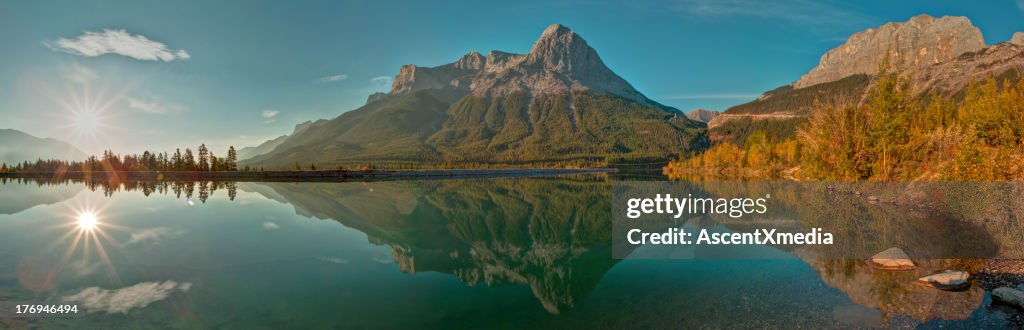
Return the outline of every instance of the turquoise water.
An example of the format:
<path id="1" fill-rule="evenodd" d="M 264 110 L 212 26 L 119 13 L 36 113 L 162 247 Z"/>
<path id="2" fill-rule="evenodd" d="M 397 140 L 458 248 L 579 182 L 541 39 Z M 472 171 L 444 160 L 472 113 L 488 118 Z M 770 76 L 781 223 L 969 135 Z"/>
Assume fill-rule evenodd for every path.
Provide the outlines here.
<path id="1" fill-rule="evenodd" d="M 8 182 L 0 187 L 0 303 L 75 303 L 82 307 L 82 315 L 71 317 L 0 315 L 3 327 L 178 328 L 470 328 L 779 327 L 1014 327 L 1004 319 L 1018 311 L 991 304 L 987 294 L 978 288 L 956 293 L 896 285 L 891 275 L 873 273 L 858 263 L 812 261 L 799 253 L 764 247 L 766 253 L 782 256 L 763 260 L 618 260 L 611 258 L 610 178 L 586 177 L 342 183 L 198 183 L 91 186 L 78 183 L 43 185 Z"/>

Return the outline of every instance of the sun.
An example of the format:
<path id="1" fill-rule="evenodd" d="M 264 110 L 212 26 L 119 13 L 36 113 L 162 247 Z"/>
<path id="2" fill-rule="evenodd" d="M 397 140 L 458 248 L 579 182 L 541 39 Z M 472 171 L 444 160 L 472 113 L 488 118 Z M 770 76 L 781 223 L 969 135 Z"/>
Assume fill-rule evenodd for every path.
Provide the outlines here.
<path id="1" fill-rule="evenodd" d="M 92 231 L 96 229 L 99 224 L 98 219 L 95 213 L 90 211 L 85 211 L 78 214 L 76 220 L 76 224 L 79 230 L 86 231 Z"/>
<path id="2" fill-rule="evenodd" d="M 115 248 L 120 245 L 107 233 L 107 229 L 119 230 L 123 231 L 128 229 L 104 220 L 117 218 L 105 213 L 106 207 L 102 206 L 96 206 L 89 200 L 79 200 L 78 203 L 69 204 L 70 210 L 61 217 L 67 219 L 52 228 L 66 231 L 50 245 L 54 246 L 67 245 L 60 262 L 61 265 L 66 265 L 72 261 L 90 264 L 93 256 L 97 256 L 102 264 L 106 266 L 108 273 L 115 281 L 119 281 L 119 277 L 110 257 L 107 252 L 107 246 L 112 244 Z M 60 267 L 53 269 L 55 273 Z"/>
<path id="3" fill-rule="evenodd" d="M 64 138 L 76 141 L 79 147 L 93 148 L 107 146 L 112 133 L 123 128 L 113 125 L 117 116 L 111 109 L 123 104 L 127 90 L 123 90 L 110 92 L 106 86 L 92 86 L 91 81 L 70 83 L 67 87 L 67 92 L 62 93 L 43 86 L 43 90 L 47 92 L 59 111 L 51 113 L 54 118 L 55 126 L 67 134 Z"/>
<path id="4" fill-rule="evenodd" d="M 99 133 L 101 128 L 103 127 L 102 115 L 97 111 L 90 108 L 82 108 L 74 111 L 71 120 L 71 124 L 76 132 L 83 135 L 93 135 Z"/>

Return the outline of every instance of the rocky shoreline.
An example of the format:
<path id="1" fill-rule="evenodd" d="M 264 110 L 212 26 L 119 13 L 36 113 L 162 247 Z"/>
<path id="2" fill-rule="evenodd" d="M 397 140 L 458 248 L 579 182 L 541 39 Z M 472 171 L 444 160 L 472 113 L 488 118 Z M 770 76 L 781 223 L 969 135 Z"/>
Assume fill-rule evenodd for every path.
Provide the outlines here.
<path id="1" fill-rule="evenodd" d="M 999 287 L 1018 287 L 1024 285 L 1024 260 L 1014 259 L 987 259 L 982 269 L 975 277 L 979 286 L 989 291 Z"/>

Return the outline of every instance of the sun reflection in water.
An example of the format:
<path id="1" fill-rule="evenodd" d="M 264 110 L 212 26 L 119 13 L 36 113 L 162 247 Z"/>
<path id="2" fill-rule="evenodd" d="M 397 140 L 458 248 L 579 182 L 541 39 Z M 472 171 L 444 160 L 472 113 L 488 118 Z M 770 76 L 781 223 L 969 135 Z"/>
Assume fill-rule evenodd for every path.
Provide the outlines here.
<path id="1" fill-rule="evenodd" d="M 105 220 L 104 209 L 91 206 L 81 205 L 70 209 L 66 219 L 71 219 L 58 227 L 66 228 L 67 232 L 53 243 L 55 247 L 60 246 L 66 247 L 59 265 L 67 265 L 72 263 L 91 264 L 96 258 L 107 269 L 107 273 L 112 279 L 120 280 L 108 253 L 108 246 L 119 247 L 118 243 L 108 234 L 107 230 L 124 230 L 124 229 Z"/>
<path id="2" fill-rule="evenodd" d="M 91 211 L 85 211 L 80 213 L 79 213 L 76 219 L 77 229 L 84 231 L 92 231 L 96 229 L 99 224 L 97 217 L 95 213 Z"/>

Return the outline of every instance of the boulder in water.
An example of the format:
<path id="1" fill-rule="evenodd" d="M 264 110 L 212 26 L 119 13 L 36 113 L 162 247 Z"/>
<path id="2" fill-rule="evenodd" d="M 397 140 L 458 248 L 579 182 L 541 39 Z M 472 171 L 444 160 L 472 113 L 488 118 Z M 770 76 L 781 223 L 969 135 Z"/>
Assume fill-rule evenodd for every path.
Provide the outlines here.
<path id="1" fill-rule="evenodd" d="M 1006 287 L 1002 287 L 992 290 L 992 296 L 994 300 L 1000 301 L 1016 307 L 1024 309 L 1024 291 L 1012 288 Z"/>
<path id="2" fill-rule="evenodd" d="M 942 272 L 919 278 L 916 283 L 931 286 L 943 290 L 957 291 L 966 289 L 970 287 L 970 276 L 967 272 L 951 270 L 947 270 Z"/>
<path id="3" fill-rule="evenodd" d="M 868 260 L 868 263 L 872 266 L 878 269 L 892 271 L 912 270 L 916 268 L 915 264 L 903 250 L 897 247 L 893 247 L 875 255 Z"/>

